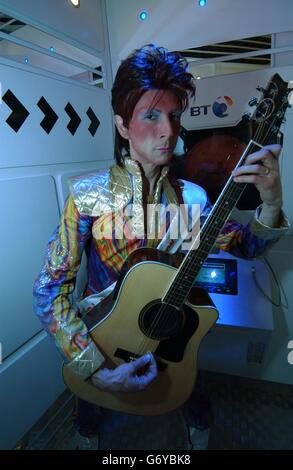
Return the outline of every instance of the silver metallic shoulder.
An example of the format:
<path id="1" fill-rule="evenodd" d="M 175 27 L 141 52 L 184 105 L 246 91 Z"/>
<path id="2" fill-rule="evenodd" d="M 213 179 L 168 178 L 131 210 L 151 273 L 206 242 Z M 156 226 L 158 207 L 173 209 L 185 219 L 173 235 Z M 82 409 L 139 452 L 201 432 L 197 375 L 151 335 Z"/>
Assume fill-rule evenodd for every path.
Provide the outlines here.
<path id="1" fill-rule="evenodd" d="M 117 165 L 107 169 L 102 169 L 97 171 L 82 175 L 71 177 L 68 182 L 70 191 L 73 196 L 75 204 L 79 212 L 85 215 L 96 216 L 118 210 L 124 207 L 130 199 L 132 194 L 130 179 L 127 171 Z"/>

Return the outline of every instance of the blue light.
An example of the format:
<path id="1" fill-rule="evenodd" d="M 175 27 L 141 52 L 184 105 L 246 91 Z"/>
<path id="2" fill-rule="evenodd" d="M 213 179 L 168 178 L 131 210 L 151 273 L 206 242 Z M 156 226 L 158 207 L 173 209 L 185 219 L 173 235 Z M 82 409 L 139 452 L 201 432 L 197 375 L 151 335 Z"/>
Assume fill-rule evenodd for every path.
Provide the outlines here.
<path id="1" fill-rule="evenodd" d="M 142 11 L 139 16 L 139 18 L 143 21 L 147 19 L 147 15 L 148 16 L 146 11 Z"/>
<path id="2" fill-rule="evenodd" d="M 199 2 L 199 6 L 203 7 L 206 6 L 206 0 L 199 0 L 198 4 Z"/>
<path id="3" fill-rule="evenodd" d="M 27 58 L 25 58 L 24 61 L 27 65 L 29 61 L 29 59 Z"/>
<path id="4" fill-rule="evenodd" d="M 55 52 L 55 50 L 53 46 L 51 46 L 50 49 L 51 52 Z"/>

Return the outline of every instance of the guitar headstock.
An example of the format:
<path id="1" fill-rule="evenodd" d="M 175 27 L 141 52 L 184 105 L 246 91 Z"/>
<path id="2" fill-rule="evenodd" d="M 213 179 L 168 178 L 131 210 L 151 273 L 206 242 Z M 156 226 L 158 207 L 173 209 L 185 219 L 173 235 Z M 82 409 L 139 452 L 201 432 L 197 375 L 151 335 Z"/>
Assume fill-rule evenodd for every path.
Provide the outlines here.
<path id="1" fill-rule="evenodd" d="M 257 90 L 262 92 L 262 96 L 258 101 L 254 112 L 251 118 L 253 133 L 253 138 L 258 142 L 263 145 L 274 143 L 278 140 L 278 135 L 280 127 L 284 120 L 284 118 L 287 108 L 293 104 L 293 81 L 286 82 L 281 78 L 279 74 L 274 74 L 269 81 L 266 87 L 267 88 L 257 87 Z"/>

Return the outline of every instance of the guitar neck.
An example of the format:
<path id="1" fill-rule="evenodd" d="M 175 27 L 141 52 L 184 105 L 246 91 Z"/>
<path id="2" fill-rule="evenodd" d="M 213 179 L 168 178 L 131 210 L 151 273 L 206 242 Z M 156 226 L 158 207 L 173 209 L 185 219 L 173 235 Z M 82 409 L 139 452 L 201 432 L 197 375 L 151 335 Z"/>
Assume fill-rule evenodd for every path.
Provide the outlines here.
<path id="1" fill-rule="evenodd" d="M 235 183 L 231 175 L 226 184 L 213 208 L 183 261 L 171 285 L 164 296 L 163 301 L 179 308 L 184 304 L 193 285 L 195 278 L 201 269 L 204 262 L 211 251 L 216 241 L 232 211 L 236 205 L 247 185 L 243 183 Z M 274 143 L 278 140 L 279 129 L 281 125 L 287 108 L 289 104 L 287 99 L 288 87 L 288 83 L 283 81 L 279 75 L 275 74 L 270 81 L 251 121 L 253 138 L 248 144 L 237 165 L 236 168 L 243 165 L 247 156 L 251 153 L 258 151 L 262 146 Z"/>
<path id="2" fill-rule="evenodd" d="M 242 194 L 247 184 L 233 182 L 232 176 L 230 176 L 222 192 L 205 222 L 202 228 L 194 241 L 190 250 L 184 259 L 172 284 L 164 297 L 163 301 L 171 304 L 179 308 L 185 302 L 192 287 L 195 279 L 208 255 L 211 251 L 222 229 Z M 251 153 L 256 146 L 255 142 L 251 141 L 247 147 L 240 160 L 238 166 L 243 162 L 248 154 Z"/>

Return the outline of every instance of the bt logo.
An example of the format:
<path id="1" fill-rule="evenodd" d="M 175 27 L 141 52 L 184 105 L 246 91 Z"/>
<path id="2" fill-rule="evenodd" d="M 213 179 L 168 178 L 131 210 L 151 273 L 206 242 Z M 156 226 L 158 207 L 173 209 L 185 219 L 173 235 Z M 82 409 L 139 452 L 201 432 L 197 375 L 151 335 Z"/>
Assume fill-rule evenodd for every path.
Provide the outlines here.
<path id="1" fill-rule="evenodd" d="M 190 109 L 190 115 L 193 116 L 198 116 L 202 114 L 207 115 L 208 113 L 208 109 L 211 108 L 211 105 L 200 105 L 202 106 L 198 106 L 192 107 Z"/>
<path id="2" fill-rule="evenodd" d="M 233 99 L 228 96 L 218 96 L 212 105 L 208 104 L 207 105 L 195 106 L 190 108 L 190 115 L 194 117 L 197 116 L 204 114 L 202 115 L 207 115 L 211 108 L 214 115 L 221 118 L 226 117 L 230 114 L 226 111 L 233 105 Z"/>
<path id="3" fill-rule="evenodd" d="M 233 100 L 228 96 L 221 96 L 217 97 L 215 102 L 213 103 L 212 108 L 213 111 L 216 116 L 221 118 L 224 117 L 228 116 L 228 114 L 227 109 L 231 107 L 233 104 Z"/>

